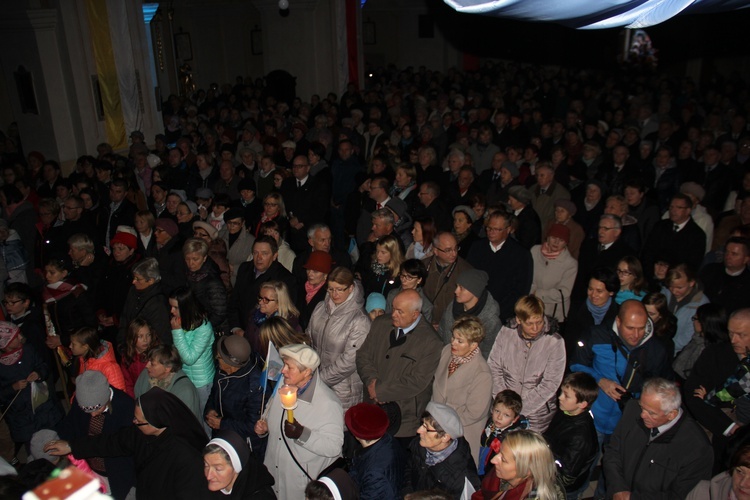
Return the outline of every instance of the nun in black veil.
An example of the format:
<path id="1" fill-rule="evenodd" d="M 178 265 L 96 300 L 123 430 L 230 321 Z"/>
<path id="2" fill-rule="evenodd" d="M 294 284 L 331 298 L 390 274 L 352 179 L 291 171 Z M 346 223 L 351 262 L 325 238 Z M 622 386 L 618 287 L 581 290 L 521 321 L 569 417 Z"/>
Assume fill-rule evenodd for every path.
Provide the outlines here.
<path id="1" fill-rule="evenodd" d="M 68 442 L 61 440 L 50 441 L 43 449 L 51 455 L 63 456 L 72 453 L 78 458 L 93 456 L 133 456 L 136 469 L 136 496 L 138 500 L 171 498 L 178 499 L 207 499 L 209 492 L 204 478 L 202 451 L 208 439 L 201 425 L 191 411 L 179 398 L 155 386 L 140 397 L 136 402 L 132 428 L 124 428 L 113 434 L 77 438 Z"/>

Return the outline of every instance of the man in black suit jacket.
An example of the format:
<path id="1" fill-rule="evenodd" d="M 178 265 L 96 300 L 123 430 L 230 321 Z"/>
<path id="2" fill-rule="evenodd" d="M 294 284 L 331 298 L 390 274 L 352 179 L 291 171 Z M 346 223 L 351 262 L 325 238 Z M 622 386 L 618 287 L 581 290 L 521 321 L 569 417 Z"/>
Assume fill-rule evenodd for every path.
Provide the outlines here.
<path id="1" fill-rule="evenodd" d="M 531 205 L 531 194 L 528 189 L 522 186 L 514 186 L 508 190 L 508 203 L 513 210 L 517 220 L 517 226 L 514 233 L 515 239 L 524 247 L 529 250 L 535 245 L 541 244 L 542 224 L 538 214 Z"/>
<path id="2" fill-rule="evenodd" d="M 321 223 L 325 220 L 327 209 L 329 205 L 329 194 L 326 186 L 317 182 L 314 177 L 309 174 L 310 168 L 307 156 L 300 155 L 293 158 L 292 168 L 293 177 L 286 179 L 281 188 L 281 192 L 289 218 L 290 230 L 289 241 L 290 245 L 295 252 L 304 251 L 307 246 L 306 228 L 316 223 Z"/>
<path id="3" fill-rule="evenodd" d="M 625 146 L 621 144 L 616 146 L 613 150 L 612 160 L 607 161 L 602 164 L 596 176 L 608 189 L 608 193 L 622 195 L 624 192 L 626 182 L 630 179 L 640 175 L 640 173 L 635 165 L 629 161 L 630 156 L 629 149 Z"/>
<path id="4" fill-rule="evenodd" d="M 622 231 L 622 220 L 617 215 L 605 214 L 600 216 L 597 235 L 597 239 L 586 239 L 581 246 L 578 262 L 579 266 L 575 284 L 571 296 L 572 300 L 578 303 L 585 299 L 591 271 L 598 267 L 607 267 L 615 271 L 618 261 L 628 255 L 636 255 L 635 251 L 621 239 Z"/>
<path id="5" fill-rule="evenodd" d="M 699 269 L 705 253 L 706 233 L 691 219 L 692 205 L 692 199 L 687 195 L 679 193 L 672 197 L 669 207 L 669 218 L 661 220 L 656 224 L 647 239 L 642 255 L 643 268 L 647 276 L 651 275 L 655 261 L 664 261 L 673 266 L 677 264 L 686 264 L 694 270 Z"/>
<path id="6" fill-rule="evenodd" d="M 509 237 L 510 233 L 510 215 L 502 212 L 496 212 L 490 216 L 486 227 L 487 233 L 487 238 L 476 241 L 472 246 L 467 260 L 474 268 L 485 271 L 489 276 L 488 290 L 500 306 L 500 316 L 503 320 L 513 316 L 515 303 L 520 297 L 528 294 L 531 288 L 533 273 L 533 264 L 530 252 L 514 239 Z"/>
<path id="7" fill-rule="evenodd" d="M 108 249 L 110 240 L 114 237 L 117 227 L 121 225 L 130 226 L 134 226 L 134 221 L 137 210 L 136 206 L 126 198 L 128 186 L 126 181 L 122 179 L 114 179 L 110 185 L 109 194 L 111 200 L 106 212 L 106 216 L 102 221 L 103 227 L 99 228 L 103 236 L 103 243 Z"/>
<path id="8" fill-rule="evenodd" d="M 236 281 L 227 305 L 227 318 L 230 330 L 234 333 L 244 332 L 251 312 L 256 303 L 260 288 L 263 283 L 270 281 L 281 281 L 287 285 L 289 292 L 290 300 L 295 301 L 297 297 L 296 282 L 292 274 L 277 262 L 278 252 L 278 246 L 275 239 L 269 236 L 261 236 L 253 243 L 253 260 L 243 263 L 239 268 Z"/>

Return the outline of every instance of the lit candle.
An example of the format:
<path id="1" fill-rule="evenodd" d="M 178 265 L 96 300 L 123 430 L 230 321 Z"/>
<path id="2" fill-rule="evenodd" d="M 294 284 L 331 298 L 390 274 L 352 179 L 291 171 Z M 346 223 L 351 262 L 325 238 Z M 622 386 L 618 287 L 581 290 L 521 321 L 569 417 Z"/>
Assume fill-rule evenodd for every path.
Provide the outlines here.
<path id="1" fill-rule="evenodd" d="M 288 385 L 284 385 L 278 389 L 279 394 L 282 407 L 287 411 L 287 418 L 290 424 L 294 422 L 293 410 L 297 405 L 297 392 L 298 388 L 296 386 Z"/>

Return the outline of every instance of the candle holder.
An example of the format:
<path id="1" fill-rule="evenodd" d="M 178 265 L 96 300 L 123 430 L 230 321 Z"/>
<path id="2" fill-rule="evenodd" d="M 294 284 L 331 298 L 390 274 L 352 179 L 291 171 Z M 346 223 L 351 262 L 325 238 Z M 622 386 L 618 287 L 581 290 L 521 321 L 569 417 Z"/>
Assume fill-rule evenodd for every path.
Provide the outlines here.
<path id="1" fill-rule="evenodd" d="M 287 410 L 287 419 L 289 423 L 294 423 L 294 418 L 293 411 L 297 406 L 297 395 L 298 387 L 286 384 L 279 388 L 278 392 L 280 397 L 280 401 L 283 409 Z"/>

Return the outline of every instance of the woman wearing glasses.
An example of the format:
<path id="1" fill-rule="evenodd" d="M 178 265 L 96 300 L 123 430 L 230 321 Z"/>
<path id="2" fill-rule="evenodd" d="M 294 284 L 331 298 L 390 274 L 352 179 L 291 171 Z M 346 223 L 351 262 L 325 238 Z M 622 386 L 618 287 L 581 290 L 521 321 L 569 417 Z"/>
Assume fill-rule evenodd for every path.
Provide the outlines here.
<path id="1" fill-rule="evenodd" d="M 263 202 L 263 211 L 254 232 L 254 235 L 257 239 L 260 233 L 262 223 L 270 221 L 275 221 L 279 227 L 279 232 L 281 237 L 285 237 L 288 227 L 288 222 L 286 210 L 282 196 L 276 192 L 272 192 L 267 195 Z"/>
<path id="2" fill-rule="evenodd" d="M 425 263 L 420 260 L 414 259 L 409 259 L 403 262 L 399 275 L 400 286 L 390 291 L 387 296 L 385 314 L 391 314 L 393 301 L 398 294 L 403 290 L 414 289 L 419 293 L 422 299 L 422 304 L 421 313 L 427 322 L 432 322 L 433 303 L 423 294 L 422 286 L 427 276 L 427 271 Z"/>
<path id="3" fill-rule="evenodd" d="M 262 356 L 266 356 L 266 351 L 261 349 L 260 334 L 260 326 L 268 319 L 275 316 L 285 319 L 292 329 L 302 332 L 299 323 L 299 312 L 291 298 L 286 284 L 280 281 L 269 281 L 261 284 L 258 294 L 256 307 L 250 313 L 244 336 L 249 342 L 253 350 Z"/>
<path id="4" fill-rule="evenodd" d="M 620 305 L 626 300 L 632 299 L 642 301 L 647 292 L 647 283 L 645 279 L 641 263 L 635 256 L 625 256 L 618 262 L 616 271 L 620 284 L 620 289 L 615 297 L 615 301 Z"/>
<path id="5" fill-rule="evenodd" d="M 307 328 L 307 334 L 312 340 L 312 346 L 320 357 L 319 376 L 336 394 L 345 410 L 362 401 L 363 385 L 356 369 L 356 357 L 357 351 L 366 338 L 370 328 L 370 320 L 363 308 L 364 302 L 362 286 L 354 280 L 354 275 L 348 268 L 338 267 L 328 275 L 327 288 L 328 294 L 324 301 L 316 306 Z"/>

